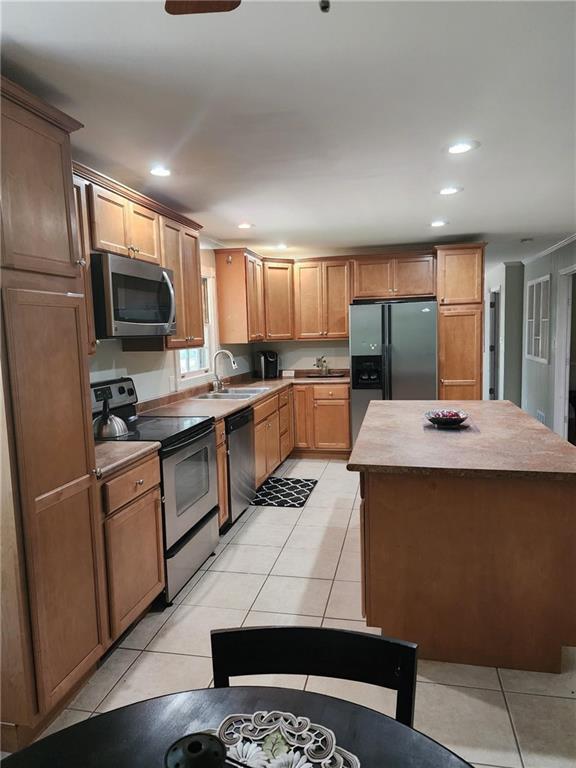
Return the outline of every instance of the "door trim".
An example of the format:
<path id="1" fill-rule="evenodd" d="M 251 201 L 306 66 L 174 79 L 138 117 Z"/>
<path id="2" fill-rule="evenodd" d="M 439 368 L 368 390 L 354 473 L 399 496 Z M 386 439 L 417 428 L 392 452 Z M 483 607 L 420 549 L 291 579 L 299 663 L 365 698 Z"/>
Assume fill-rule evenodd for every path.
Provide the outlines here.
<path id="1" fill-rule="evenodd" d="M 569 357 L 571 331 L 569 320 L 569 311 L 571 304 L 576 298 L 572 293 L 572 277 L 576 272 L 576 263 L 559 271 L 559 278 L 557 296 L 554 354 L 555 358 L 554 385 L 554 415 L 553 430 L 562 437 L 567 439 L 568 415 Z"/>

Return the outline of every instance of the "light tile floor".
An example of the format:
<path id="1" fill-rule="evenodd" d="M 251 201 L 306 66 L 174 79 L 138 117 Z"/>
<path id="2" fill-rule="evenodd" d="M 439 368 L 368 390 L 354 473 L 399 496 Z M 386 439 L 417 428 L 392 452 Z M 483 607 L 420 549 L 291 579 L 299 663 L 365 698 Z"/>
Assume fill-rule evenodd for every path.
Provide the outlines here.
<path id="1" fill-rule="evenodd" d="M 274 474 L 319 479 L 304 509 L 250 508 L 220 542 L 215 555 L 180 594 L 174 606 L 161 613 L 149 613 L 126 636 L 46 733 L 50 733 L 93 715 L 149 697 L 211 685 L 209 630 L 220 627 L 294 624 L 335 627 L 378 633 L 378 628 L 367 628 L 360 611 L 360 562 L 358 477 L 346 470 L 344 461 L 289 460 Z M 506 768 L 574 768 L 576 764 L 576 647 L 564 650 L 562 675 L 552 675 L 425 661 L 419 662 L 415 726 L 476 765 Z M 235 683 L 263 683 L 304 688 L 348 699 L 393 715 L 395 694 L 364 684 L 301 676 L 238 677 Z"/>

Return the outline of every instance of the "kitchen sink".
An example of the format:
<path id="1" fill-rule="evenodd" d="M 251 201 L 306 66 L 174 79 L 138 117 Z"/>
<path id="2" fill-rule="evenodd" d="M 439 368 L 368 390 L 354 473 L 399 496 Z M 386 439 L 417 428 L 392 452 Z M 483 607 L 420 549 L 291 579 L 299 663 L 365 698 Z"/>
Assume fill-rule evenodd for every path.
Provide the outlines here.
<path id="1" fill-rule="evenodd" d="M 261 394 L 270 391 L 270 387 L 257 387 L 253 388 L 243 388 L 240 390 L 224 390 L 227 391 L 249 393 L 251 396 Z"/>
<path id="2" fill-rule="evenodd" d="M 197 396 L 196 400 L 197 399 L 205 399 L 228 400 L 232 399 L 237 400 L 243 400 L 251 398 L 254 395 L 250 393 L 230 392 L 210 392 Z"/>

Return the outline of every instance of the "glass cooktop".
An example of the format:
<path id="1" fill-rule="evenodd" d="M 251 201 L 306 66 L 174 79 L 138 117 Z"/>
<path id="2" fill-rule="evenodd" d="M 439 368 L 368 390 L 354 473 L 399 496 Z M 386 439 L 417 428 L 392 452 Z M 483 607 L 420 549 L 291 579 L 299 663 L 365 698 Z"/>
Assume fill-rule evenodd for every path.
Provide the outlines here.
<path id="1" fill-rule="evenodd" d="M 173 417 L 139 416 L 134 420 L 126 422 L 130 433 L 119 439 L 129 441 L 157 441 L 165 448 L 192 438 L 197 434 L 203 432 L 214 423 L 213 417 Z"/>

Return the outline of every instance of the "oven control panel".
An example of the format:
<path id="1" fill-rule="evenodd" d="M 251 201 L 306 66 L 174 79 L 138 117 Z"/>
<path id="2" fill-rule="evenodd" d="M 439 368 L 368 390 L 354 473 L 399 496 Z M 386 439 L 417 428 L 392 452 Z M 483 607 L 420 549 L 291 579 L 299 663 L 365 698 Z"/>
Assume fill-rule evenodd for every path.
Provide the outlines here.
<path id="1" fill-rule="evenodd" d="M 103 408 L 103 404 L 105 400 L 109 400 L 109 405 L 112 410 L 120 407 L 134 404 L 139 402 L 133 380 L 127 376 L 119 379 L 96 382 L 91 383 L 91 398 L 92 412 L 97 413 L 101 412 Z"/>

